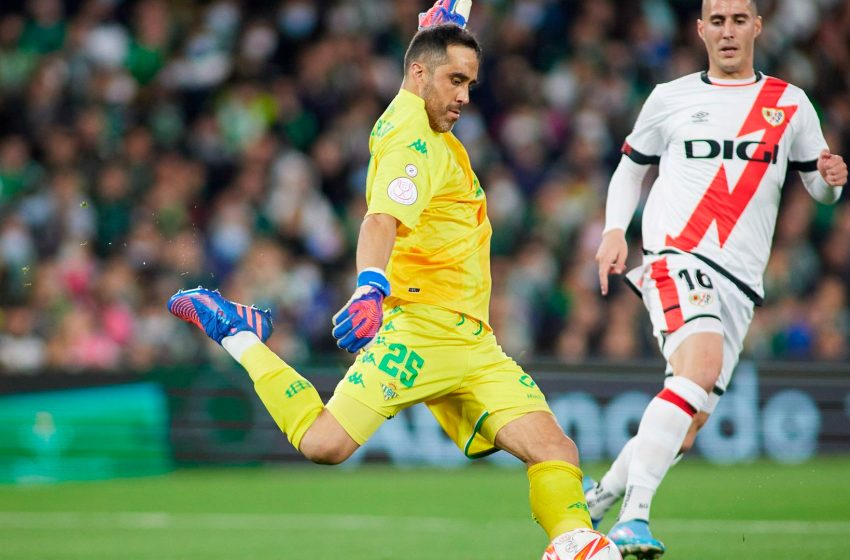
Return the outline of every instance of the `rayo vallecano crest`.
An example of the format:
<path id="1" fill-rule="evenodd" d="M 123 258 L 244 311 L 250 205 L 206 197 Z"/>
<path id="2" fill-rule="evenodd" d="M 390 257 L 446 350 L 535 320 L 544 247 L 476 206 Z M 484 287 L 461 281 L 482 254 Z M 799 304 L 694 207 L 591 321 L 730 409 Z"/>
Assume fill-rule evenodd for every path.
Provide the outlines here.
<path id="1" fill-rule="evenodd" d="M 771 108 L 764 107 L 762 110 L 762 114 L 767 123 L 774 127 L 781 125 L 785 119 L 785 114 L 784 110 L 776 108 Z"/>

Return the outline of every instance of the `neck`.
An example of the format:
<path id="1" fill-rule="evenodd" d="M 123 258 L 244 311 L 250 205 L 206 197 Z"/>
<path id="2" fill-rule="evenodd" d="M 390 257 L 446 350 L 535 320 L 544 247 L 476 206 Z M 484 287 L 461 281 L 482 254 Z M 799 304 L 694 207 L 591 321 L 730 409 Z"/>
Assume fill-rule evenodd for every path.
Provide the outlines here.
<path id="1" fill-rule="evenodd" d="M 750 78 L 755 78 L 756 74 L 753 65 L 748 66 L 733 72 L 726 72 L 712 65 L 709 65 L 708 76 L 710 78 L 725 80 L 744 80 Z"/>
<path id="2" fill-rule="evenodd" d="M 422 97 L 420 90 L 418 86 L 415 81 L 406 77 L 403 81 L 401 85 L 401 89 L 403 89 L 416 95 Z"/>

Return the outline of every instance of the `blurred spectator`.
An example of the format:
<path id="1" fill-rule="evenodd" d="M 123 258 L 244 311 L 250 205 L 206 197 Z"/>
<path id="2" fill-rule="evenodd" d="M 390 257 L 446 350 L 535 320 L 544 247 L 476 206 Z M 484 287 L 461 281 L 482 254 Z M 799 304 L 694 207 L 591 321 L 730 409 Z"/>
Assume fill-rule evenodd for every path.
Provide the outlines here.
<path id="1" fill-rule="evenodd" d="M 2 334 L 0 334 L 0 371 L 14 371 L 31 374 L 40 373 L 39 369 L 45 365 L 47 358 L 45 341 L 35 332 L 36 320 L 35 310 L 23 306 L 8 307 L 4 312 Z"/>

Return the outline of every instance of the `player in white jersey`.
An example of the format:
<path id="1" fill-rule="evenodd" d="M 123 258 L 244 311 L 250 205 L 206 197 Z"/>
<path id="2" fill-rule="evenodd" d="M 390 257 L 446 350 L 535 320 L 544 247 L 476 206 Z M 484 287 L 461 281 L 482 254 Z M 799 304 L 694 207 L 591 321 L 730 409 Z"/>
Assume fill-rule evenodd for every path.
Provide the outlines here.
<path id="1" fill-rule="evenodd" d="M 801 89 L 753 69 L 754 42 L 763 25 L 752 0 L 704 0 L 697 30 L 707 47 L 709 70 L 657 86 L 647 100 L 623 148 L 624 155 L 611 180 L 606 207 L 606 225 L 597 256 L 602 294 L 607 294 L 609 273 L 623 274 L 627 253 L 625 232 L 639 201 L 642 182 L 650 165 L 659 164 L 659 174 L 650 191 L 642 219 L 644 262 L 627 275 L 627 281 L 644 300 L 668 368 L 664 388 L 648 405 L 636 434 L 626 445 L 598 485 L 587 480 L 586 493 L 591 515 L 596 523 L 617 500 L 624 498 L 618 520 L 609 534 L 627 558 L 659 558 L 666 548 L 649 531 L 650 502 L 671 464 L 689 448 L 725 390 L 735 366 L 756 305 L 763 301 L 762 277 L 768 258 L 786 170 L 798 170 L 807 190 L 818 201 L 829 204 L 838 200 L 848 172 L 842 157 L 830 153 L 811 103 Z"/>

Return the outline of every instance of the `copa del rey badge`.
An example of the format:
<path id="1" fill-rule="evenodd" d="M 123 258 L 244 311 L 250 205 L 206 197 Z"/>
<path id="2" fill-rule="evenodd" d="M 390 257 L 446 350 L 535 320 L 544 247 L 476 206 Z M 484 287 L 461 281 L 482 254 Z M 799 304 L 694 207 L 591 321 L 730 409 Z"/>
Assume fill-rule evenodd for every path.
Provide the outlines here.
<path id="1" fill-rule="evenodd" d="M 776 108 L 771 108 L 764 107 L 762 110 L 762 114 L 767 123 L 774 127 L 781 125 L 785 119 L 785 114 L 784 110 Z"/>

